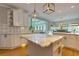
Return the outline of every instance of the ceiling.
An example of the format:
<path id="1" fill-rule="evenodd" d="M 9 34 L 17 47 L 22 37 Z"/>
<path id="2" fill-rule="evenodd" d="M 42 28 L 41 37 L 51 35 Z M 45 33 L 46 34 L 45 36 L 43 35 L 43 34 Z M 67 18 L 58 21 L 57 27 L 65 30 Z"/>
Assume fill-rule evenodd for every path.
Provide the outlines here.
<path id="1" fill-rule="evenodd" d="M 74 20 L 79 18 L 79 3 L 55 3 L 55 12 L 49 15 L 44 13 L 43 12 L 43 7 L 44 3 L 36 3 L 36 9 L 38 13 L 38 18 L 41 18 L 52 22 L 56 22 L 66 20 L 70 20 L 74 19 Z M 30 14 L 31 16 L 32 11 L 33 13 L 34 4 L 29 3 L 31 4 L 23 3 L 7 3 L 6 5 L 13 7 L 21 8 L 27 11 L 29 16 Z"/>

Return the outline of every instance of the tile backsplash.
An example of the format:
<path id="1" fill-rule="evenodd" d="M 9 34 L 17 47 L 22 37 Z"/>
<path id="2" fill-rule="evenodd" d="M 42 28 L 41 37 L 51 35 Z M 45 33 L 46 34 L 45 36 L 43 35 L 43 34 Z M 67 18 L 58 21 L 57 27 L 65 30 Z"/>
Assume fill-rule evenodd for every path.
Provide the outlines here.
<path id="1" fill-rule="evenodd" d="M 17 34 L 21 34 L 26 33 L 26 34 L 31 32 L 29 31 L 28 27 L 10 27 L 6 25 L 0 25 L 0 34 L 14 34 L 12 35 Z"/>
<path id="2" fill-rule="evenodd" d="M 21 32 L 20 28 L 18 27 L 11 27 L 4 25 L 0 25 L 0 34 L 20 34 Z"/>

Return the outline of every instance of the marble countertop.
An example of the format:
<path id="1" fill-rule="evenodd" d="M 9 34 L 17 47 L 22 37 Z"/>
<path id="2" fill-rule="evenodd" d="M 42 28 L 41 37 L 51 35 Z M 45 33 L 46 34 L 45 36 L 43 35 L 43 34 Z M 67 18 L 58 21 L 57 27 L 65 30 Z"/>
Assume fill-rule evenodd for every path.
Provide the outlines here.
<path id="1" fill-rule="evenodd" d="M 46 47 L 50 45 L 50 44 L 55 42 L 63 38 L 65 36 L 56 35 L 48 36 L 50 35 L 42 34 L 25 34 L 27 35 L 22 35 L 21 37 L 31 41 L 34 43 L 35 43 L 41 46 L 42 47 Z"/>

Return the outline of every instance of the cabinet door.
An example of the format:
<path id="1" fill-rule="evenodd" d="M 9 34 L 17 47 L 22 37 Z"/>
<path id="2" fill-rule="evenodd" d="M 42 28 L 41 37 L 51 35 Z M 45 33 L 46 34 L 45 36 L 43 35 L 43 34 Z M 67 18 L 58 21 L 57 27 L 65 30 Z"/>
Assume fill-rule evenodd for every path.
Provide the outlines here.
<path id="1" fill-rule="evenodd" d="M 22 10 L 13 9 L 13 25 L 16 26 L 27 26 L 27 13 L 26 13 Z"/>
<path id="2" fill-rule="evenodd" d="M 7 8 L 0 6 L 0 24 L 7 24 Z"/>
<path id="3" fill-rule="evenodd" d="M 8 36 L 2 35 L 0 35 L 0 49 L 7 49 L 11 47 L 11 43 L 10 36 L 6 35 Z"/>
<path id="4" fill-rule="evenodd" d="M 77 35 L 76 38 L 76 49 L 79 50 L 79 35 Z"/>
<path id="5" fill-rule="evenodd" d="M 70 48 L 74 48 L 75 50 L 76 46 L 76 36 L 74 35 L 66 35 L 65 46 Z"/>
<path id="6" fill-rule="evenodd" d="M 23 26 L 27 26 L 28 28 L 28 16 L 26 12 L 23 12 Z"/>
<path id="7" fill-rule="evenodd" d="M 62 40 L 59 41 L 54 43 L 53 46 L 53 54 L 54 56 L 58 56 L 62 55 L 62 47 L 63 49 L 62 44 Z"/>
<path id="8" fill-rule="evenodd" d="M 22 25 L 21 18 L 22 20 L 21 11 L 20 10 L 14 9 L 13 10 L 13 26 L 21 26 Z"/>

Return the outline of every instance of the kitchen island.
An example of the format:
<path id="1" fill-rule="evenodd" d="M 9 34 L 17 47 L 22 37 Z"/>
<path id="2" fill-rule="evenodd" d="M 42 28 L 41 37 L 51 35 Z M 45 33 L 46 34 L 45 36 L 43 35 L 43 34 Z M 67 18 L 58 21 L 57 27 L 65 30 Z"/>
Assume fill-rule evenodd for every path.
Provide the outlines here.
<path id="1" fill-rule="evenodd" d="M 56 56 L 55 55 L 57 56 L 62 55 L 62 41 L 64 38 L 64 36 L 55 35 L 49 36 L 51 35 L 41 34 L 29 34 L 25 35 L 20 36 L 28 41 L 28 47 L 29 45 L 28 52 L 29 50 L 29 55 L 34 56 L 54 56 L 52 55 Z"/>

